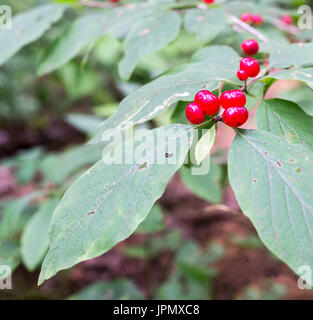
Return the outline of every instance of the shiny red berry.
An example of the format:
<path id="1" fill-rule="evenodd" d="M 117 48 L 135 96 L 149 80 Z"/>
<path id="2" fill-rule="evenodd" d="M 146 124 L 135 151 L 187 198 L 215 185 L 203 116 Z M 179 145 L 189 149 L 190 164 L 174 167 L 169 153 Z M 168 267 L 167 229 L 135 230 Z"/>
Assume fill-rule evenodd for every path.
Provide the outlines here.
<path id="1" fill-rule="evenodd" d="M 200 90 L 195 96 L 195 103 L 199 105 L 202 110 L 208 115 L 212 115 L 216 114 L 219 110 L 220 106 L 219 98 L 208 90 Z"/>
<path id="2" fill-rule="evenodd" d="M 190 122 L 194 124 L 199 124 L 203 122 L 205 118 L 205 114 L 203 110 L 201 109 L 199 105 L 194 102 L 190 102 L 186 107 L 186 117 L 188 120 Z"/>
<path id="3" fill-rule="evenodd" d="M 238 127 L 242 125 L 247 121 L 248 117 L 248 112 L 246 108 L 244 107 L 232 107 L 227 109 L 226 109 L 223 114 L 223 120 L 225 124 L 231 127 Z"/>
<path id="4" fill-rule="evenodd" d="M 244 57 L 240 62 L 240 69 L 244 71 L 248 74 L 249 77 L 255 77 L 259 74 L 260 70 L 260 66 L 257 60 L 254 59 L 250 57 Z"/>
<path id="5" fill-rule="evenodd" d="M 202 0 L 204 3 L 209 4 L 213 4 L 215 0 Z"/>
<path id="6" fill-rule="evenodd" d="M 248 74 L 243 70 L 238 70 L 237 72 L 237 76 L 239 80 L 244 81 L 246 81 L 248 78 Z"/>
<path id="7" fill-rule="evenodd" d="M 241 47 L 244 53 L 248 55 L 253 55 L 257 53 L 259 49 L 259 46 L 257 41 L 253 39 L 246 39 L 241 45 Z"/>
<path id="8" fill-rule="evenodd" d="M 240 20 L 242 21 L 249 24 L 252 23 L 252 15 L 250 13 L 246 12 L 245 12 L 241 15 Z"/>
<path id="9" fill-rule="evenodd" d="M 121 0 L 109 0 L 109 2 L 116 3 L 114 2 L 119 2 Z"/>
<path id="10" fill-rule="evenodd" d="M 246 97 L 243 91 L 239 90 L 235 89 L 237 90 L 232 90 L 226 91 L 221 95 L 220 99 L 220 103 L 224 109 L 227 109 L 231 107 L 241 107 L 245 106 L 246 102 Z"/>
<path id="11" fill-rule="evenodd" d="M 289 15 L 283 15 L 280 19 L 284 24 L 288 25 L 292 25 L 293 23 L 293 18 Z"/>
<path id="12" fill-rule="evenodd" d="M 261 25 L 263 23 L 263 19 L 261 15 L 257 14 L 253 14 L 252 16 L 252 20 L 255 25 Z"/>

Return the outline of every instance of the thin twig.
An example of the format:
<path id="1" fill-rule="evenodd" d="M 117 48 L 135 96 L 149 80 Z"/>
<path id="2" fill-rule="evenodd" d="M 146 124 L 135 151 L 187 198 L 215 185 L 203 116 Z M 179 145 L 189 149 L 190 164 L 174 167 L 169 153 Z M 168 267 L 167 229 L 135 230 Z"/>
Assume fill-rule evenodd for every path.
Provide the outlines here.
<path id="1" fill-rule="evenodd" d="M 268 21 L 274 25 L 276 27 L 282 30 L 295 36 L 299 35 L 300 31 L 298 28 L 292 25 L 288 25 L 276 18 L 271 17 L 267 17 Z"/>
<path id="2" fill-rule="evenodd" d="M 269 41 L 267 37 L 265 36 L 260 32 L 246 23 L 240 20 L 240 19 L 233 15 L 229 15 L 229 17 L 231 21 L 232 22 L 243 29 L 252 34 L 256 37 L 261 41 L 265 42 L 266 43 Z"/>
<path id="3" fill-rule="evenodd" d="M 82 0 L 78 2 L 80 5 L 92 7 L 97 8 L 112 8 L 118 6 L 115 4 L 109 3 L 105 3 L 96 1 Z"/>

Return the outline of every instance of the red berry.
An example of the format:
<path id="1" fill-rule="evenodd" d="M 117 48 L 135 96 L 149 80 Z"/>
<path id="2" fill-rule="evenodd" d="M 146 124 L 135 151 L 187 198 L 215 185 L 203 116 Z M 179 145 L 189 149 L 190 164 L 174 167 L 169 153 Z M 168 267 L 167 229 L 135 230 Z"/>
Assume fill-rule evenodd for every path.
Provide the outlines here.
<path id="1" fill-rule="evenodd" d="M 201 90 L 196 94 L 195 99 L 195 103 L 199 105 L 202 110 L 208 115 L 212 115 L 216 114 L 219 110 L 220 106 L 219 98 L 208 90 Z"/>
<path id="2" fill-rule="evenodd" d="M 223 114 L 223 120 L 225 124 L 231 127 L 238 127 L 242 125 L 247 121 L 248 117 L 248 112 L 246 108 L 244 107 L 232 107 L 227 109 L 226 109 Z"/>
<path id="3" fill-rule="evenodd" d="M 202 0 L 204 3 L 209 4 L 213 4 L 215 0 Z"/>
<path id="4" fill-rule="evenodd" d="M 199 124 L 203 122 L 205 118 L 205 114 L 198 104 L 194 103 L 196 102 L 190 102 L 186 107 L 186 117 L 188 120 L 189 121 L 194 124 Z"/>
<path id="5" fill-rule="evenodd" d="M 240 70 L 240 68 L 237 72 L 237 76 L 239 80 L 244 81 L 246 81 L 248 79 L 248 75 L 244 70 Z"/>
<path id="6" fill-rule="evenodd" d="M 241 47 L 244 53 L 248 55 L 253 55 L 257 53 L 259 49 L 259 46 L 257 41 L 253 39 L 247 39 L 249 40 L 245 40 L 241 45 Z"/>
<path id="7" fill-rule="evenodd" d="M 226 91 L 221 95 L 220 99 L 220 103 L 224 109 L 227 109 L 233 107 L 243 107 L 246 103 L 246 97 L 243 91 L 239 90 L 229 90 L 231 91 Z"/>
<path id="8" fill-rule="evenodd" d="M 283 15 L 280 19 L 284 24 L 288 25 L 292 25 L 293 23 L 293 18 L 289 15 Z"/>
<path id="9" fill-rule="evenodd" d="M 119 0 L 108 0 L 113 3 L 115 2 L 119 2 Z"/>
<path id="10" fill-rule="evenodd" d="M 251 24 L 252 22 L 252 17 L 250 13 L 243 13 L 241 16 L 241 20 L 246 23 Z"/>
<path id="11" fill-rule="evenodd" d="M 240 62 L 240 69 L 244 71 L 248 74 L 249 77 L 255 77 L 259 74 L 260 70 L 260 66 L 257 60 L 254 59 L 250 57 L 244 57 Z"/>
<path id="12" fill-rule="evenodd" d="M 263 23 L 263 19 L 261 15 L 257 14 L 253 14 L 252 16 L 252 20 L 254 24 L 259 25 L 261 25 Z"/>

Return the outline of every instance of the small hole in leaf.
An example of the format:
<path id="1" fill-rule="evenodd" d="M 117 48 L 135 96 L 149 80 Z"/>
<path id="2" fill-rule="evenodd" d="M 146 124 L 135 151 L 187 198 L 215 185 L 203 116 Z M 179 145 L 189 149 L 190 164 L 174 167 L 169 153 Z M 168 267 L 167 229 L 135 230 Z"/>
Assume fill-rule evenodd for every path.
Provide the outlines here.
<path id="1" fill-rule="evenodd" d="M 252 183 L 256 183 L 257 181 L 257 179 L 255 177 L 252 181 L 254 182 Z"/>
<path id="2" fill-rule="evenodd" d="M 140 170 L 147 168 L 148 166 L 147 162 L 145 162 L 139 166 L 137 170 L 137 171 Z"/>
<path id="3" fill-rule="evenodd" d="M 97 212 L 93 210 L 89 212 L 88 211 L 87 216 L 88 216 L 92 215 L 96 213 Z"/>
<path id="4" fill-rule="evenodd" d="M 280 161 L 276 161 L 276 164 L 280 167 L 282 167 L 282 163 Z"/>

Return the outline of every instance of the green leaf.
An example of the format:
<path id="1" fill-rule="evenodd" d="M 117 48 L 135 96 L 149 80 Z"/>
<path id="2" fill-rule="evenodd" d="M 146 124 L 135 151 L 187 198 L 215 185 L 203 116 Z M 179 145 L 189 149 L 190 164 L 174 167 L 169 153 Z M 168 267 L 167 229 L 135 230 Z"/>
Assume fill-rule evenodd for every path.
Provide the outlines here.
<path id="1" fill-rule="evenodd" d="M 232 78 L 237 70 L 238 54 L 228 47 L 224 46 L 210 46 L 199 51 L 193 58 L 193 63 L 190 63 L 185 70 L 176 74 L 168 75 L 163 76 L 136 90 L 128 96 L 121 102 L 114 115 L 105 121 L 97 134 L 91 141 L 91 143 L 97 143 L 102 141 L 103 134 L 107 129 L 116 128 L 121 131 L 133 126 L 133 125 L 145 122 L 153 118 L 166 110 L 174 103 L 180 100 L 190 101 L 199 90 L 205 88 L 211 91 L 218 88 L 220 80 Z M 219 54 L 222 50 L 223 55 Z"/>
<path id="2" fill-rule="evenodd" d="M 86 288 L 68 298 L 70 300 L 139 300 L 143 299 L 143 296 L 139 289 L 130 281 L 126 279 L 119 279 L 111 281 L 104 283 L 96 283 L 92 284 Z"/>
<path id="3" fill-rule="evenodd" d="M 313 58 L 312 54 L 313 50 L 313 43 L 295 43 L 287 46 L 275 48 L 275 49 L 270 55 L 270 59 L 269 63 L 271 67 L 278 68 L 285 68 L 291 66 L 303 66 L 309 64 L 313 65 Z"/>
<path id="4" fill-rule="evenodd" d="M 192 169 L 184 166 L 180 170 L 180 174 L 183 182 L 189 190 L 199 197 L 205 200 L 215 203 L 221 203 L 221 187 L 220 183 L 221 175 L 221 171 L 219 167 L 211 160 L 210 165 L 210 170 L 207 174 L 203 175 L 196 175 L 192 174 Z"/>
<path id="5" fill-rule="evenodd" d="M 207 10 L 194 9 L 188 10 L 185 16 L 184 24 L 187 31 L 196 33 L 200 41 L 206 43 L 212 40 L 224 29 L 227 24 L 227 17 L 223 10 L 219 8 L 212 8 Z"/>
<path id="6" fill-rule="evenodd" d="M 0 42 L 2 45 L 0 52 L 0 65 L 4 63 L 23 47 L 39 38 L 50 28 L 52 24 L 59 20 L 62 16 L 64 11 L 67 7 L 66 5 L 56 4 L 47 4 L 35 8 L 24 13 L 19 14 L 14 17 L 12 21 L 12 29 L 8 30 L 1 30 L 0 35 Z"/>
<path id="7" fill-rule="evenodd" d="M 20 263 L 20 250 L 18 246 L 15 242 L 9 241 L 5 242 L 0 242 L 0 266 L 7 265 L 11 268 L 13 272 Z M 0 280 L 2 279 L 1 276 L 3 277 L 4 276 L 0 274 Z"/>
<path id="8" fill-rule="evenodd" d="M 302 110 L 307 114 L 311 116 L 313 116 L 313 107 L 312 103 L 313 97 L 313 90 L 307 86 L 305 85 L 300 85 L 293 89 L 285 91 L 279 93 L 279 98 L 289 100 L 294 102 L 301 107 Z"/>
<path id="9" fill-rule="evenodd" d="M 121 164 L 113 163 L 109 165 L 103 160 L 98 162 L 72 184 L 57 207 L 54 214 L 50 234 L 50 247 L 43 263 L 39 281 L 40 284 L 61 270 L 68 268 L 82 261 L 101 255 L 132 234 L 146 217 L 155 202 L 162 194 L 168 181 L 183 163 L 192 142 L 193 127 L 182 125 L 171 125 L 149 131 L 149 149 L 144 157 L 133 164 Z M 163 143 L 158 143 L 154 149 L 150 139 L 155 140 L 158 135 L 163 133 L 171 134 L 169 139 Z M 116 147 L 125 150 L 125 154 L 133 151 L 132 143 L 119 142 Z M 163 155 L 164 149 L 169 150 L 174 154 L 171 158 Z M 156 156 L 169 163 L 159 164 L 154 160 Z"/>
<path id="10" fill-rule="evenodd" d="M 136 231 L 136 233 L 151 233 L 158 232 L 164 229 L 163 214 L 163 213 L 160 207 L 156 203 L 152 208 L 147 217 L 138 227 Z"/>
<path id="11" fill-rule="evenodd" d="M 52 49 L 50 48 L 39 67 L 38 73 L 41 75 L 48 73 L 60 67 L 69 61 L 81 52 L 81 51 L 89 42 L 94 41 L 99 38 L 102 34 L 108 19 L 108 16 L 104 13 L 96 13 L 80 17 L 72 23 L 66 33 L 60 38 Z"/>
<path id="12" fill-rule="evenodd" d="M 125 36 L 131 26 L 136 22 L 141 20 L 146 15 L 154 11 L 153 9 L 145 4 L 139 4 L 137 5 L 127 6 L 123 7 L 86 15 L 79 18 L 72 24 L 62 38 L 60 38 L 52 49 L 48 48 L 47 53 L 40 65 L 38 73 L 42 75 L 53 71 L 60 67 L 72 59 L 80 53 L 84 47 L 91 43 L 95 42 L 102 36 L 107 33 L 109 33 L 119 38 Z"/>
<path id="13" fill-rule="evenodd" d="M 50 199 L 44 203 L 28 222 L 23 231 L 21 239 L 21 250 L 22 260 L 25 265 L 29 271 L 35 270 L 42 260 L 49 246 L 49 238 L 48 233 L 53 212 L 59 200 L 60 199 Z"/>
<path id="14" fill-rule="evenodd" d="M 313 147 L 313 137 L 312 133 L 313 123 L 313 118 L 308 116 L 298 105 L 290 101 L 279 99 L 270 99 L 268 100 L 264 100 L 257 110 L 256 117 L 256 123 L 258 128 L 262 130 L 269 131 L 275 135 L 285 137 L 288 142 L 293 143 L 300 143 Z"/>
<path id="15" fill-rule="evenodd" d="M 290 143 L 283 137 L 279 137 L 265 131 L 247 130 L 238 130 L 230 150 L 228 160 L 230 182 L 242 210 L 252 221 L 261 239 L 270 250 L 287 264 L 297 273 L 299 266 L 304 265 L 313 266 L 312 251 L 313 236 L 312 165 L 313 151 L 305 145 Z"/>
<path id="16" fill-rule="evenodd" d="M 38 191 L 24 196 L 20 198 L 10 202 L 5 205 L 3 209 L 0 213 L 0 240 L 6 240 L 11 239 L 15 237 L 17 233 L 21 231 L 29 217 L 29 214 L 25 211 L 30 202 L 39 196 L 42 193 Z"/>
<path id="17" fill-rule="evenodd" d="M 204 133 L 198 142 L 195 147 L 195 159 L 197 162 L 197 164 L 199 164 L 209 155 L 210 151 L 214 144 L 216 132 L 215 126 L 213 126 Z"/>
<path id="18" fill-rule="evenodd" d="M 119 73 L 122 78 L 126 80 L 129 78 L 141 58 L 142 58 L 148 54 L 159 50 L 163 48 L 178 36 L 181 24 L 180 16 L 174 12 L 157 12 L 138 21 L 133 26 L 127 36 L 124 43 L 125 49 L 125 55 L 119 65 Z"/>
<path id="19" fill-rule="evenodd" d="M 88 135 L 91 135 L 96 133 L 97 129 L 103 121 L 103 119 L 93 115 L 78 113 L 70 113 L 66 115 L 66 121 L 71 125 L 80 131 L 81 131 Z"/>
<path id="20" fill-rule="evenodd" d="M 273 78 L 276 79 L 298 80 L 304 83 L 313 89 L 313 68 L 303 68 L 301 69 L 296 69 L 284 70 L 274 73 L 271 74 L 264 78 L 263 79 Z"/>

